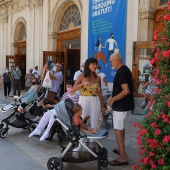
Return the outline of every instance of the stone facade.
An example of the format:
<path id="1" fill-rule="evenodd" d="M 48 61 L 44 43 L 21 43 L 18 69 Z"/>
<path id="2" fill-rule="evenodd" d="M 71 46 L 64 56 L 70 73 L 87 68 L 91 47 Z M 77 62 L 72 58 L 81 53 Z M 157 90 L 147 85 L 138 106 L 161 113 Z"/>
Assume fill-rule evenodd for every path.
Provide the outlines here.
<path id="1" fill-rule="evenodd" d="M 19 40 L 19 33 L 22 26 L 24 25 L 26 29 L 26 38 L 25 36 L 26 44 L 26 69 L 32 68 L 37 64 L 41 70 L 43 66 L 43 51 L 56 51 L 56 45 L 58 25 L 59 18 L 61 13 L 63 9 L 71 0 L 9 0 L 4 0 L 0 2 L 0 36 L 1 34 L 0 43 L 0 59 L 1 63 L 0 72 L 2 74 L 6 66 L 6 55 L 12 55 L 16 54 L 16 45 Z M 152 38 L 153 21 L 155 12 L 155 4 L 156 0 L 129 0 L 127 10 L 127 34 L 126 41 L 126 64 L 132 69 L 132 51 L 133 41 L 150 41 Z M 79 10 L 81 17 L 81 62 L 85 61 L 87 57 L 88 47 L 88 4 L 89 0 L 72 0 L 77 6 Z"/>

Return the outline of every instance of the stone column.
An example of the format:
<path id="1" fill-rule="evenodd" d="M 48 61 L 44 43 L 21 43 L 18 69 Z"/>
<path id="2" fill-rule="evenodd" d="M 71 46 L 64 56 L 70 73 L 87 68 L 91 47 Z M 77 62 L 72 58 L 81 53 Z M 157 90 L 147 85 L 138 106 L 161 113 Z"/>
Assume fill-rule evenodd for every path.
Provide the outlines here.
<path id="1" fill-rule="evenodd" d="M 154 23 L 154 19 L 156 11 L 154 7 L 155 1 L 156 0 L 140 0 L 139 3 L 139 32 L 138 41 L 152 41 L 153 27 Z"/>
<path id="2" fill-rule="evenodd" d="M 50 45 L 49 50 L 52 51 L 56 51 L 56 43 L 58 35 L 57 32 L 53 32 L 49 34 L 50 41 Z"/>

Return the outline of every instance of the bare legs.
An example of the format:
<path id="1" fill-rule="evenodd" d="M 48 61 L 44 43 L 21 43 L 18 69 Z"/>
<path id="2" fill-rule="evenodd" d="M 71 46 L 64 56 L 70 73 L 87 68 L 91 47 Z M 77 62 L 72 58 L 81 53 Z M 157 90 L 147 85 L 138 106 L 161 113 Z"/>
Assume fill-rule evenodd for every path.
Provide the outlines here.
<path id="1" fill-rule="evenodd" d="M 114 129 L 115 134 L 116 138 L 116 141 L 118 146 L 118 150 L 120 154 L 119 161 L 127 161 L 127 155 L 125 149 L 125 130 L 122 130 Z"/>

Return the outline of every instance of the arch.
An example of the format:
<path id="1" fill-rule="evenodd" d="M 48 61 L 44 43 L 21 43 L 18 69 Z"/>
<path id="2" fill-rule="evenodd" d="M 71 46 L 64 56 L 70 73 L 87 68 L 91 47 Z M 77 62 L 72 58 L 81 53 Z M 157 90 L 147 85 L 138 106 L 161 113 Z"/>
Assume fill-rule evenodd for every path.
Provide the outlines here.
<path id="1" fill-rule="evenodd" d="M 58 31 L 58 27 L 59 27 L 57 23 L 59 22 L 60 16 L 63 10 L 68 3 L 73 2 L 76 4 L 79 10 L 80 14 L 81 17 L 82 15 L 82 4 L 80 0 L 58 0 L 54 7 L 50 18 L 50 22 L 49 29 L 50 33 L 56 32 Z"/>
<path id="2" fill-rule="evenodd" d="M 17 18 L 15 22 L 12 31 L 13 29 L 13 33 L 12 33 L 14 38 L 14 42 L 18 42 L 19 40 L 20 32 L 24 25 L 26 29 L 27 27 L 26 26 L 26 22 L 24 18 L 22 17 L 19 18 Z"/>

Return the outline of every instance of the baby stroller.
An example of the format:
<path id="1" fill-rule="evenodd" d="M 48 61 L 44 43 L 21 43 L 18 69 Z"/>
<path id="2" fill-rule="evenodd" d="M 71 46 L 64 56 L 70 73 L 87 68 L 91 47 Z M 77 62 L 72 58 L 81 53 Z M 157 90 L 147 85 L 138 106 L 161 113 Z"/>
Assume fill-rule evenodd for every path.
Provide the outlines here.
<path id="1" fill-rule="evenodd" d="M 63 168 L 63 162 L 68 162 L 81 163 L 90 161 L 94 160 L 98 160 L 98 170 L 102 169 L 100 168 L 102 167 L 106 167 L 108 164 L 108 157 L 107 159 L 108 154 L 107 149 L 106 149 L 96 140 L 98 139 L 102 139 L 106 138 L 109 134 L 109 132 L 107 131 L 98 131 L 98 133 L 94 134 L 84 134 L 80 132 L 80 130 L 79 126 L 74 126 L 71 121 L 72 117 L 72 111 L 71 111 L 74 104 L 71 99 L 66 99 L 65 101 L 61 101 L 60 103 L 56 105 L 55 109 L 58 116 L 54 116 L 59 123 L 60 123 L 64 130 L 65 134 L 71 138 L 71 140 L 67 146 L 68 147 L 63 147 L 62 153 L 60 158 L 56 157 L 53 157 L 48 160 L 47 165 L 48 169 L 51 170 L 62 170 Z M 96 143 L 88 142 L 84 143 L 81 139 L 93 139 L 97 142 Z M 78 145 L 82 147 L 81 151 L 74 151 L 74 147 Z M 92 145 L 93 143 L 93 147 L 91 150 Z M 95 143 L 95 147 L 94 149 L 94 145 Z"/>
<path id="2" fill-rule="evenodd" d="M 34 103 L 37 102 L 43 97 L 44 93 L 40 91 L 38 92 L 37 93 L 34 89 L 30 89 L 20 97 L 17 99 L 15 99 L 15 102 L 9 104 L 3 107 L 0 111 L 5 112 L 6 112 L 13 109 L 14 110 L 11 115 L 1 121 L 0 128 L 0 136 L 1 138 L 5 138 L 7 136 L 9 128 L 8 126 L 10 125 L 17 128 L 23 128 L 23 129 L 27 128 L 31 124 L 32 120 L 26 117 L 25 116 L 25 115 L 29 109 L 33 107 Z M 24 104 L 25 108 L 22 109 L 22 111 L 21 113 L 19 109 L 22 104 Z M 5 124 L 5 129 L 4 127 Z"/>
<path id="3" fill-rule="evenodd" d="M 112 128 L 111 127 L 111 124 L 107 122 L 109 121 L 107 120 L 113 120 L 112 114 L 111 113 L 111 109 L 108 109 L 107 105 L 107 101 L 110 96 L 111 98 L 112 92 L 110 91 L 108 91 L 107 87 L 106 89 L 102 89 L 103 97 L 104 104 L 105 108 L 105 111 L 103 115 L 103 120 L 105 124 L 105 128 L 108 129 Z M 113 127 L 113 124 L 112 125 Z"/>

